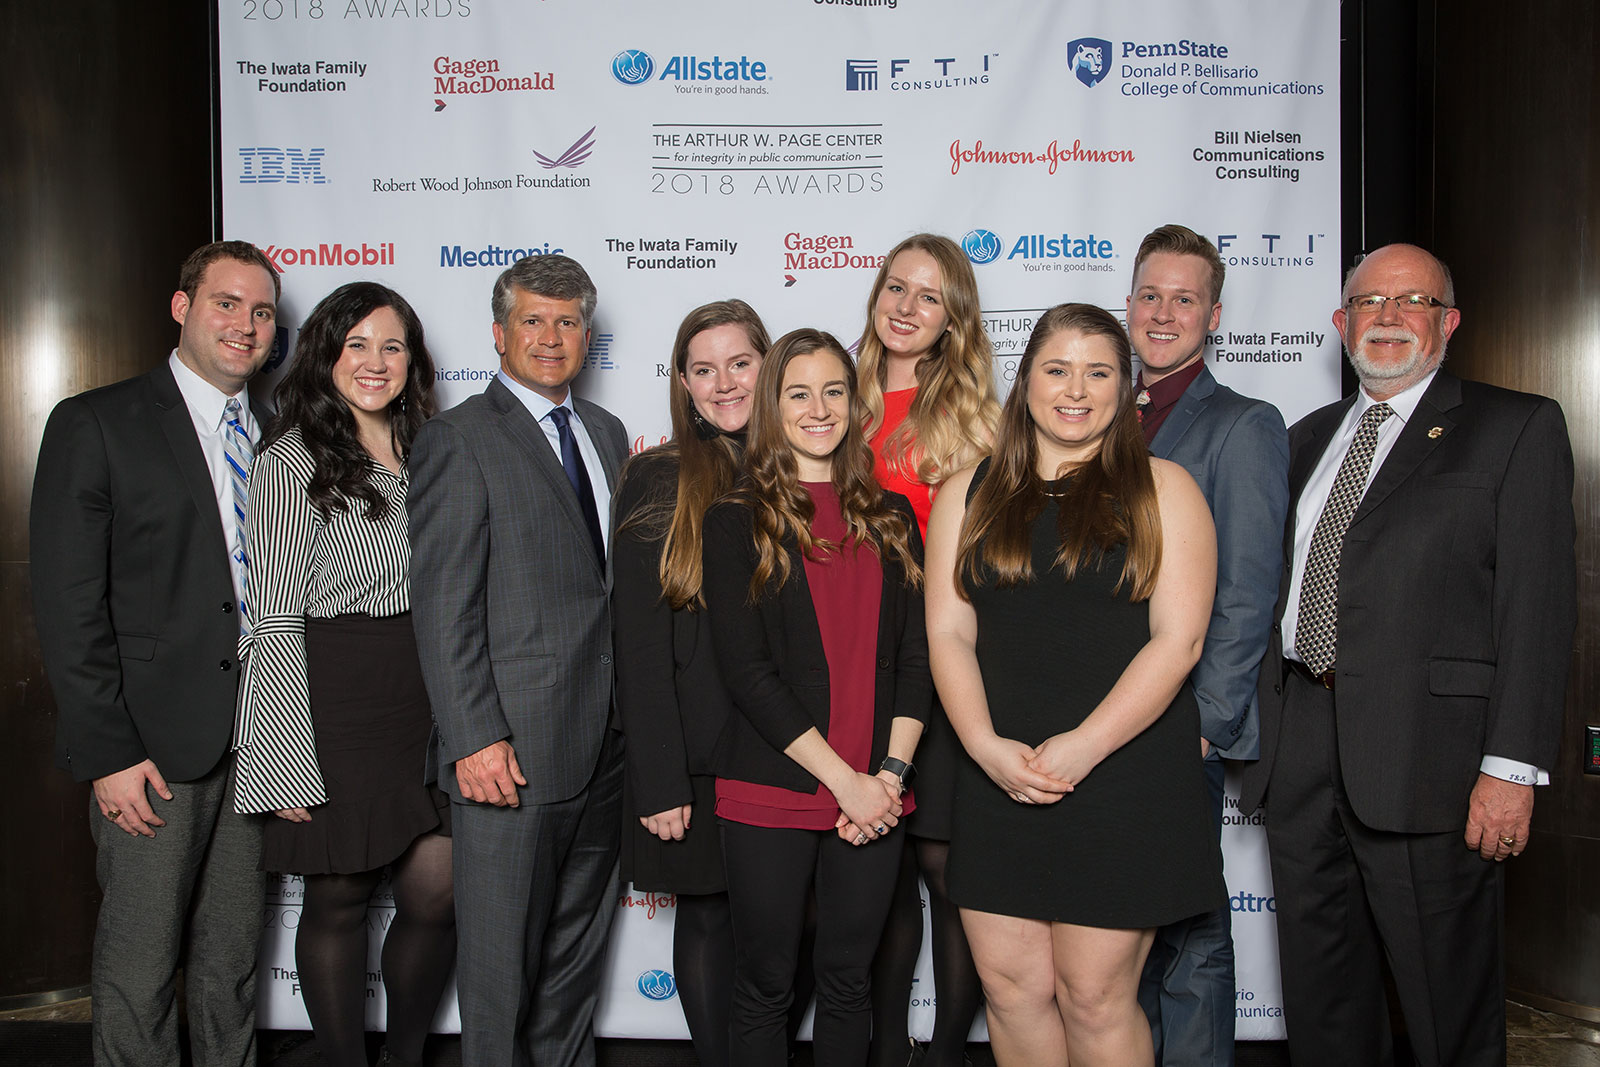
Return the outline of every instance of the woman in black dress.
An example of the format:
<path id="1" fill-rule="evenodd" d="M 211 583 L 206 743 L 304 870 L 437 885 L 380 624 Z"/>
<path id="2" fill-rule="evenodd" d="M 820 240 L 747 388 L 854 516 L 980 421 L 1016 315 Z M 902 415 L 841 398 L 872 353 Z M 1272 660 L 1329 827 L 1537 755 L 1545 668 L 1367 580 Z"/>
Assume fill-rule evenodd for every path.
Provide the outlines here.
<path id="1" fill-rule="evenodd" d="M 454 961 L 455 944 L 448 804 L 425 774 L 432 723 L 409 617 L 405 458 L 418 427 L 432 412 L 433 367 L 418 318 L 402 296 L 380 285 L 366 282 L 343 285 L 318 304 L 302 327 L 293 363 L 277 392 L 279 410 L 252 465 L 246 526 L 248 552 L 246 665 L 238 708 L 236 810 L 277 814 L 265 827 L 262 867 L 304 876 L 304 894 L 295 948 L 300 984 L 324 1064 L 364 1067 L 369 898 L 388 867 L 397 910 L 383 945 L 382 962 L 389 1024 L 382 1064 L 420 1064 L 422 1047 Z"/>
<path id="2" fill-rule="evenodd" d="M 783 1025 L 792 1000 L 797 951 L 811 891 L 816 900 L 814 1057 L 824 1067 L 864 1064 L 870 1036 L 870 967 L 894 885 L 905 834 L 895 831 L 899 815 L 913 806 L 902 782 L 927 718 L 931 694 L 921 597 L 920 538 L 909 502 L 878 487 L 854 402 L 854 368 L 835 338 L 814 330 L 796 330 L 775 342 L 758 377 L 743 481 L 707 515 L 704 534 L 705 594 L 720 671 L 736 708 L 718 748 L 716 795 L 736 944 L 730 1052 L 739 1067 L 782 1067 L 788 1058 Z"/>
<path id="3" fill-rule="evenodd" d="M 1201 773 L 1198 712 L 1186 681 L 1204 642 L 1215 582 L 1215 541 L 1209 509 L 1183 468 L 1149 456 L 1136 422 L 1128 338 L 1115 318 L 1096 306 L 1067 303 L 1044 313 L 1031 336 L 1005 407 L 993 458 L 949 480 L 932 508 L 929 558 L 929 643 L 940 698 L 973 763 L 960 770 L 948 877 L 983 981 L 991 1039 L 998 1064 L 1136 1067 L 1153 1061 L 1150 1029 L 1137 1001 L 1138 980 L 1156 926 L 1221 906 L 1226 896 Z"/>
<path id="4" fill-rule="evenodd" d="M 716 665 L 702 590 L 702 525 L 711 502 L 732 488 L 738 473 L 757 373 L 770 341 L 758 314 L 742 300 L 724 300 L 697 308 L 682 321 L 672 350 L 675 376 L 670 385 L 671 442 L 634 456 L 625 468 L 617 496 L 618 532 L 612 547 L 617 703 L 628 739 L 625 809 L 629 814 L 622 841 L 622 878 L 639 890 L 676 893 L 673 961 L 675 980 L 698 1060 L 706 1067 L 728 1067 L 728 1024 L 734 948 L 720 843 L 715 822 L 713 748 L 732 708 Z"/>

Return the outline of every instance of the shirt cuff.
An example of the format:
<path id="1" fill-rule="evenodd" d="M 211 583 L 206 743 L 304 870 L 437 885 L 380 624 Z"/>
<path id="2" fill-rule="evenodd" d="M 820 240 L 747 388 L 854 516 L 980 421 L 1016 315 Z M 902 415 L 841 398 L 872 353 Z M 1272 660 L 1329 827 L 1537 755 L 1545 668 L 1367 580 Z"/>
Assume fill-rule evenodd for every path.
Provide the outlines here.
<path id="1" fill-rule="evenodd" d="M 1480 772 L 1518 784 L 1543 786 L 1549 784 L 1550 776 L 1547 770 L 1531 765 L 1492 755 L 1484 755 L 1480 764 Z"/>

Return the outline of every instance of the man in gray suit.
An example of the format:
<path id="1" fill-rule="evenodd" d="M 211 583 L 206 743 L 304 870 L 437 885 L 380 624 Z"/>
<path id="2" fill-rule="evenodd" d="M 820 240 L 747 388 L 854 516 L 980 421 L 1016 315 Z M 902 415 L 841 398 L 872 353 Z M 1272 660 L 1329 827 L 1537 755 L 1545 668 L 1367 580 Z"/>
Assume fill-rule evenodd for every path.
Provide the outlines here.
<path id="1" fill-rule="evenodd" d="M 412 610 L 424 675 L 437 724 L 440 783 L 453 798 L 455 890 L 459 936 L 458 979 L 465 1065 L 477 1066 L 593 1064 L 592 1018 L 616 893 L 622 774 L 622 738 L 611 726 L 613 676 L 606 517 L 628 443 L 620 420 L 570 392 L 587 350 L 597 292 L 582 266 L 565 256 L 525 257 L 502 274 L 495 285 L 493 334 L 502 367 L 487 390 L 424 424 L 411 450 L 408 510 L 412 545 Z"/>
<path id="2" fill-rule="evenodd" d="M 1223 823 L 1223 758 L 1256 759 L 1259 732 L 1255 698 L 1259 666 L 1268 641 L 1282 560 L 1280 533 L 1288 507 L 1288 445 L 1284 421 L 1275 407 L 1219 385 L 1202 360 L 1207 333 L 1219 326 L 1225 266 L 1212 242 L 1181 225 L 1166 225 L 1146 235 L 1137 253 L 1126 315 L 1130 338 L 1141 365 L 1137 388 L 1141 425 L 1153 455 L 1182 464 L 1200 485 L 1214 516 L 1218 547 L 1217 589 L 1203 653 L 1190 678 L 1201 713 L 1201 750 L 1217 833 Z M 1151 1021 L 1157 1064 L 1229 1067 L 1234 1061 L 1234 959 L 1229 910 L 1225 908 L 1158 929 L 1142 978 L 1139 998 Z"/>

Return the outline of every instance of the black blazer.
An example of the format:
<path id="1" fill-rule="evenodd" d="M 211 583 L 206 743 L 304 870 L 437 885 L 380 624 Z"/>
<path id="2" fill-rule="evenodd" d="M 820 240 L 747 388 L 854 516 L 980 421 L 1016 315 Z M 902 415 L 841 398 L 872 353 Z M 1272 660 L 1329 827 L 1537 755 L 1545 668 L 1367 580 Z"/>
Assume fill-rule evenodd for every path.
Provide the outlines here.
<path id="1" fill-rule="evenodd" d="M 1440 370 L 1360 502 L 1344 539 L 1340 566 L 1335 704 L 1343 784 L 1358 818 L 1375 829 L 1410 833 L 1460 831 L 1483 754 L 1554 768 L 1576 615 L 1572 455 L 1562 412 L 1553 400 L 1459 379 Z M 1309 415 L 1291 429 L 1290 492 L 1285 561 L 1270 643 L 1260 678 L 1261 759 L 1246 768 L 1240 806 L 1248 813 L 1263 801 L 1276 752 L 1284 703 L 1281 627 L 1290 578 L 1295 509 L 1306 482 L 1354 399 L 1353 395 Z"/>
<path id="2" fill-rule="evenodd" d="M 670 507 L 676 500 L 679 466 L 677 455 L 652 449 L 629 460 L 615 504 L 617 530 L 612 537 L 613 609 L 617 706 L 628 741 L 626 752 L 631 791 L 637 816 L 649 815 L 693 802 L 690 776 L 715 774 L 714 749 L 734 707 L 717 666 L 708 613 L 704 610 L 672 610 L 663 598 L 659 572 L 664 542 L 651 531 L 625 524 L 645 503 Z"/>
<path id="3" fill-rule="evenodd" d="M 166 361 L 149 373 L 64 400 L 54 409 L 44 430 L 33 489 L 30 527 L 33 595 L 41 649 L 58 708 L 56 761 L 79 781 L 102 777 L 150 759 L 168 781 L 187 781 L 206 776 L 229 750 L 237 688 L 239 624 L 228 554 L 214 488 L 189 412 Z M 267 413 L 251 405 L 259 426 Z"/>
<path id="4" fill-rule="evenodd" d="M 722 776 L 800 791 L 815 791 L 819 782 L 783 752 L 793 741 L 814 726 L 826 737 L 830 712 L 829 669 L 798 545 L 789 542 L 790 577 L 775 593 L 770 590 L 753 606 L 747 596 L 757 559 L 750 512 L 743 505 L 723 501 L 707 515 L 704 538 L 705 589 L 717 659 L 724 682 L 740 714 L 731 717 L 717 747 L 716 762 Z M 907 586 L 903 569 L 894 559 L 884 559 L 877 646 L 872 768 L 886 755 L 892 720 L 898 716 L 928 722 L 932 696 L 922 591 Z M 912 507 L 902 495 L 885 492 L 886 501 L 906 518 L 914 547 L 920 556 L 921 543 Z"/>

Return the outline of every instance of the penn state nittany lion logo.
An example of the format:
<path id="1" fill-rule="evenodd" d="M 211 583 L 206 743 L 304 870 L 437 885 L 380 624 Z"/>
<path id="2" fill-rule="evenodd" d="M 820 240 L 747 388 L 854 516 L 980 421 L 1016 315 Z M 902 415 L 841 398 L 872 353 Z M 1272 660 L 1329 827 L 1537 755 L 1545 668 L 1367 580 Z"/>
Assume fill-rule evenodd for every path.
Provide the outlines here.
<path id="1" fill-rule="evenodd" d="M 1110 71 L 1113 51 L 1111 43 L 1107 40 L 1095 38 L 1081 38 L 1069 42 L 1067 46 L 1067 59 L 1069 68 L 1077 79 L 1086 86 L 1092 88 L 1105 78 Z"/>

